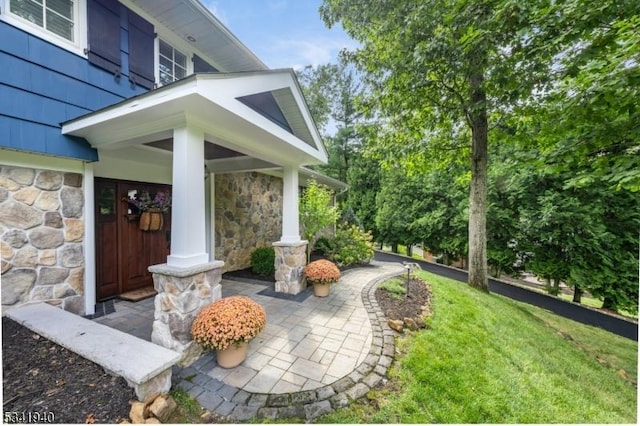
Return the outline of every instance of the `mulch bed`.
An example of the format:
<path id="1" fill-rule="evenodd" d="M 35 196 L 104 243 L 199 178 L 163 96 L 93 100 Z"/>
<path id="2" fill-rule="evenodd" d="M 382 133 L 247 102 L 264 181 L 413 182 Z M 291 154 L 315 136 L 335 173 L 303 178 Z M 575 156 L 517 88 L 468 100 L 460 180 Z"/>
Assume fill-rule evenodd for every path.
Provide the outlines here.
<path id="1" fill-rule="evenodd" d="M 102 367 L 42 337 L 8 318 L 2 317 L 3 417 L 6 423 L 16 419 L 21 423 L 29 422 L 28 416 L 22 420 L 15 413 L 30 415 L 32 420 L 40 419 L 39 423 L 118 423 L 127 417 L 130 409 L 129 401 L 136 399 L 133 389 L 129 387 L 124 379 L 107 374 Z"/>
<path id="2" fill-rule="evenodd" d="M 259 275 L 252 272 L 252 268 L 247 268 L 245 269 L 228 272 L 223 275 L 223 278 L 231 279 L 236 278 L 244 278 L 259 281 L 270 282 L 275 283 L 275 274 L 270 276 Z"/>
<path id="3" fill-rule="evenodd" d="M 402 320 L 405 318 L 414 318 L 422 315 L 422 307 L 430 304 L 431 293 L 427 284 L 422 280 L 418 278 L 411 278 L 409 282 L 407 296 L 399 300 L 395 298 L 388 292 L 380 288 L 376 289 L 375 294 L 376 300 L 387 318 L 395 320 Z M 406 278 L 402 278 L 404 284 L 406 284 Z"/>

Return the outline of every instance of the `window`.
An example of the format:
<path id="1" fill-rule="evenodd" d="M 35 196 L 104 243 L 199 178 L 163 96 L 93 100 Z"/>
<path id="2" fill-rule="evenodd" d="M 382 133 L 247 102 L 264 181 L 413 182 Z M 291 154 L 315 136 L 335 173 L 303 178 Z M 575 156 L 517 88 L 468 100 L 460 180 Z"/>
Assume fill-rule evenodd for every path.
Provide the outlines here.
<path id="1" fill-rule="evenodd" d="M 183 78 L 187 75 L 187 56 L 175 49 L 164 41 L 160 40 L 159 43 L 159 79 L 160 85 L 166 85 Z"/>
<path id="2" fill-rule="evenodd" d="M 44 29 L 48 32 L 76 44 L 77 38 L 77 21 L 78 17 L 77 6 L 77 0 L 10 0 L 9 5 L 9 11 L 14 15 Z"/>

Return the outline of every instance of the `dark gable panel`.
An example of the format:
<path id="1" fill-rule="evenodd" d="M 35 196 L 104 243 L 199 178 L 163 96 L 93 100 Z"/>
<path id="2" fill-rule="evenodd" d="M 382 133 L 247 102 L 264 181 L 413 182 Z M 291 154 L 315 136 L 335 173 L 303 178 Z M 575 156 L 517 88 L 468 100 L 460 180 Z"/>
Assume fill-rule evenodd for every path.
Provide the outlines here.
<path id="1" fill-rule="evenodd" d="M 120 38 L 120 3 L 116 0 L 87 0 L 88 34 L 88 58 L 91 63 L 97 66 L 105 69 L 117 75 L 120 75 L 121 65 Z"/>
<path id="2" fill-rule="evenodd" d="M 263 92 L 255 94 L 236 98 L 236 99 L 289 132 L 293 134 L 293 132 L 287 120 L 271 92 Z"/>
<path id="3" fill-rule="evenodd" d="M 155 37 L 153 25 L 129 9 L 128 14 L 129 40 L 129 70 L 130 80 L 135 83 L 148 89 L 153 88 L 155 84 L 154 65 L 154 39 Z"/>
<path id="4" fill-rule="evenodd" d="M 193 54 L 194 73 L 205 72 L 220 72 L 216 68 L 211 65 L 197 55 Z"/>

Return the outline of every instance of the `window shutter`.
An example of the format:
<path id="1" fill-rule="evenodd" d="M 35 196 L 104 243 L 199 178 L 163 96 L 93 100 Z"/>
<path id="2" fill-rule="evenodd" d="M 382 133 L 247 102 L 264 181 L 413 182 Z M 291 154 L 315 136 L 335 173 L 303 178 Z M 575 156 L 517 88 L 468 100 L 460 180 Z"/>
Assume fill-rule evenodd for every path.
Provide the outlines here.
<path id="1" fill-rule="evenodd" d="M 198 56 L 194 54 L 193 56 L 194 72 L 194 73 L 203 72 L 218 72 L 218 70 L 214 67 Z"/>
<path id="2" fill-rule="evenodd" d="M 129 39 L 129 72 L 131 81 L 148 89 L 153 88 L 155 83 L 154 66 L 154 41 L 155 37 L 153 25 L 138 15 L 129 10 L 128 15 Z"/>
<path id="3" fill-rule="evenodd" d="M 120 43 L 120 6 L 117 0 L 87 0 L 87 6 L 88 28 L 88 40 L 89 44 L 88 53 L 88 58 L 91 63 L 97 66 L 119 75 L 121 66 Z"/>

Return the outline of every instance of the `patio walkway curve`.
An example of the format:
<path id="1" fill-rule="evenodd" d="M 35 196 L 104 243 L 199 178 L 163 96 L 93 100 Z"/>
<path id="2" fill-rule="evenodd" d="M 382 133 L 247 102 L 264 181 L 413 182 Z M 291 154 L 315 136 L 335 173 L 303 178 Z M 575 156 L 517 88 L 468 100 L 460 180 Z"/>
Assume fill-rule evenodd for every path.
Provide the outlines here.
<path id="1" fill-rule="evenodd" d="M 352 400 L 360 398 L 383 380 L 394 355 L 394 332 L 388 327 L 386 320 L 375 299 L 376 284 L 392 276 L 401 274 L 405 269 L 398 263 L 372 262 L 371 266 L 345 271 L 338 283 L 334 284 L 328 297 L 318 298 L 312 295 L 301 301 L 285 300 L 264 294 L 265 285 L 226 280 L 221 281 L 223 297 L 239 294 L 248 296 L 263 306 L 267 313 L 267 325 L 262 333 L 250 342 L 247 359 L 238 367 L 227 369 L 219 367 L 215 360 L 215 353 L 207 353 L 188 368 L 173 367 L 173 387 L 180 387 L 196 398 L 203 407 L 216 414 L 240 421 L 256 417 L 270 419 L 293 417 L 310 419 L 347 405 Z M 97 320 L 108 325 L 113 314 Z M 127 322 L 122 317 L 122 324 L 131 324 L 131 318 Z M 141 327 L 150 334 L 146 325 Z"/>

